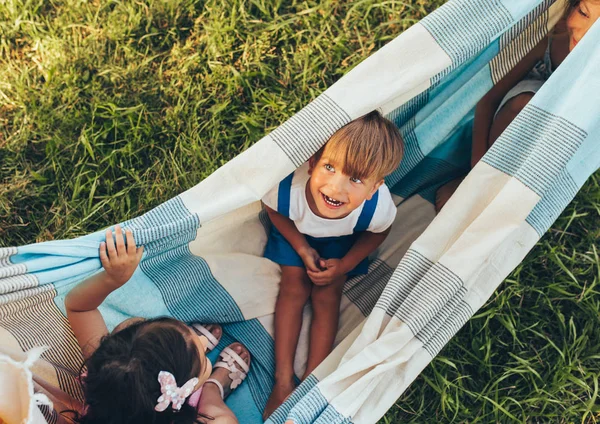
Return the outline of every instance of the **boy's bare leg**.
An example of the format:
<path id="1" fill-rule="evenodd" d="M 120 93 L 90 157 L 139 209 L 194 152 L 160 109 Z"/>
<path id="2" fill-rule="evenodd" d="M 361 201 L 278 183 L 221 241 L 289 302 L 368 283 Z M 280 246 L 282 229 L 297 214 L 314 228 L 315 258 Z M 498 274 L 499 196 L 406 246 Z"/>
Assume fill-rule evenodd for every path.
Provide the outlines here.
<path id="1" fill-rule="evenodd" d="M 263 413 L 263 420 L 282 404 L 295 388 L 293 364 L 302 323 L 302 315 L 304 307 L 310 295 L 312 284 L 304 268 L 291 266 L 282 266 L 282 276 L 275 311 L 275 383 Z"/>
<path id="2" fill-rule="evenodd" d="M 338 328 L 340 305 L 342 294 L 344 284 L 346 280 L 346 275 L 328 285 L 324 286 L 312 285 L 311 300 L 313 312 L 312 321 L 310 331 L 310 343 L 307 368 L 302 379 L 304 380 L 329 354 L 332 350 Z"/>

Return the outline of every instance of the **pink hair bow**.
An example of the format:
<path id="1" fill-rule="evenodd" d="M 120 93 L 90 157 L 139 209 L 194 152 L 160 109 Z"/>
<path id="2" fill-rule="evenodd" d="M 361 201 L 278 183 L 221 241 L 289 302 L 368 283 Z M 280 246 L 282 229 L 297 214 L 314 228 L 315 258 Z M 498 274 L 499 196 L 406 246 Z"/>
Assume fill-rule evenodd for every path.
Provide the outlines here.
<path id="1" fill-rule="evenodd" d="M 198 378 L 193 378 L 187 381 L 182 387 L 178 387 L 174 376 L 170 372 L 164 371 L 160 371 L 158 377 L 161 388 L 161 395 L 157 400 L 157 404 L 154 409 L 159 412 L 164 411 L 171 403 L 174 410 L 180 410 L 187 397 L 191 395 L 194 388 L 198 382 Z"/>

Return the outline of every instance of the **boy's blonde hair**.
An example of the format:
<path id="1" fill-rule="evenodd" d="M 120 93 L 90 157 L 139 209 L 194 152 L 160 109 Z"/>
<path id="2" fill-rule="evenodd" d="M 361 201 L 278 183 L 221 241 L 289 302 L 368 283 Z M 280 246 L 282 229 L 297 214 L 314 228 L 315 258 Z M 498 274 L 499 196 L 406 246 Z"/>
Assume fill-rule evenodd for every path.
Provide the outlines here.
<path id="1" fill-rule="evenodd" d="M 334 133 L 325 145 L 315 155 L 315 161 L 319 160 L 325 151 L 329 159 L 337 163 L 343 163 L 342 173 L 361 179 L 373 177 L 378 181 L 391 173 L 398 167 L 403 156 L 403 140 L 397 127 L 390 121 L 386 119 L 376 110 L 352 121 Z"/>

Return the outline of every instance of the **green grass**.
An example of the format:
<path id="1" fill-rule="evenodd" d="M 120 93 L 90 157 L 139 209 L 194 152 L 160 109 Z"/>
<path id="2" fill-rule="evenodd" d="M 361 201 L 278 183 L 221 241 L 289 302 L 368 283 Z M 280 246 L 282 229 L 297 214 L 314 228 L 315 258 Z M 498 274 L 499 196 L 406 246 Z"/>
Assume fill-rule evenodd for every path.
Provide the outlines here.
<path id="1" fill-rule="evenodd" d="M 149 1 L 3 0 L 0 7 L 0 246 L 20 245 L 40 241 L 75 237 L 138 215 L 196 184 L 302 107 L 368 55 L 440 5 L 444 0 L 365 1 Z M 600 174 L 594 175 L 550 231 L 483 308 L 447 346 L 381 421 L 386 423 L 475 422 L 579 423 L 600 421 L 598 382 L 600 374 L 600 263 L 599 256 Z"/>

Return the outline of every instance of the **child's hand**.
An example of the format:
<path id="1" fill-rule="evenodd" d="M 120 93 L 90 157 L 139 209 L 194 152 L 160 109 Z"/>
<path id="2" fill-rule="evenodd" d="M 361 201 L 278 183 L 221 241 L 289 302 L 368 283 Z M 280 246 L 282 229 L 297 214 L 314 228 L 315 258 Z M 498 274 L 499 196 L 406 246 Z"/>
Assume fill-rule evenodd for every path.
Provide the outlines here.
<path id="1" fill-rule="evenodd" d="M 321 286 L 328 285 L 332 283 L 347 273 L 342 263 L 342 259 L 319 259 L 319 267 L 324 270 L 314 271 L 307 269 L 307 273 L 312 282 L 316 285 Z"/>
<path id="2" fill-rule="evenodd" d="M 321 268 L 319 267 L 319 263 L 321 259 L 320 256 L 316 250 L 310 247 L 306 247 L 298 252 L 298 253 L 305 265 L 307 271 L 311 271 L 316 272 L 321 271 Z"/>
<path id="3" fill-rule="evenodd" d="M 125 245 L 121 227 L 118 224 L 115 228 L 116 247 L 111 230 L 106 230 L 106 242 L 100 243 L 100 259 L 106 273 L 107 282 L 117 288 L 125 284 L 131 277 L 140 262 L 143 252 L 143 246 L 137 249 L 131 230 L 126 229 L 127 247 Z"/>

